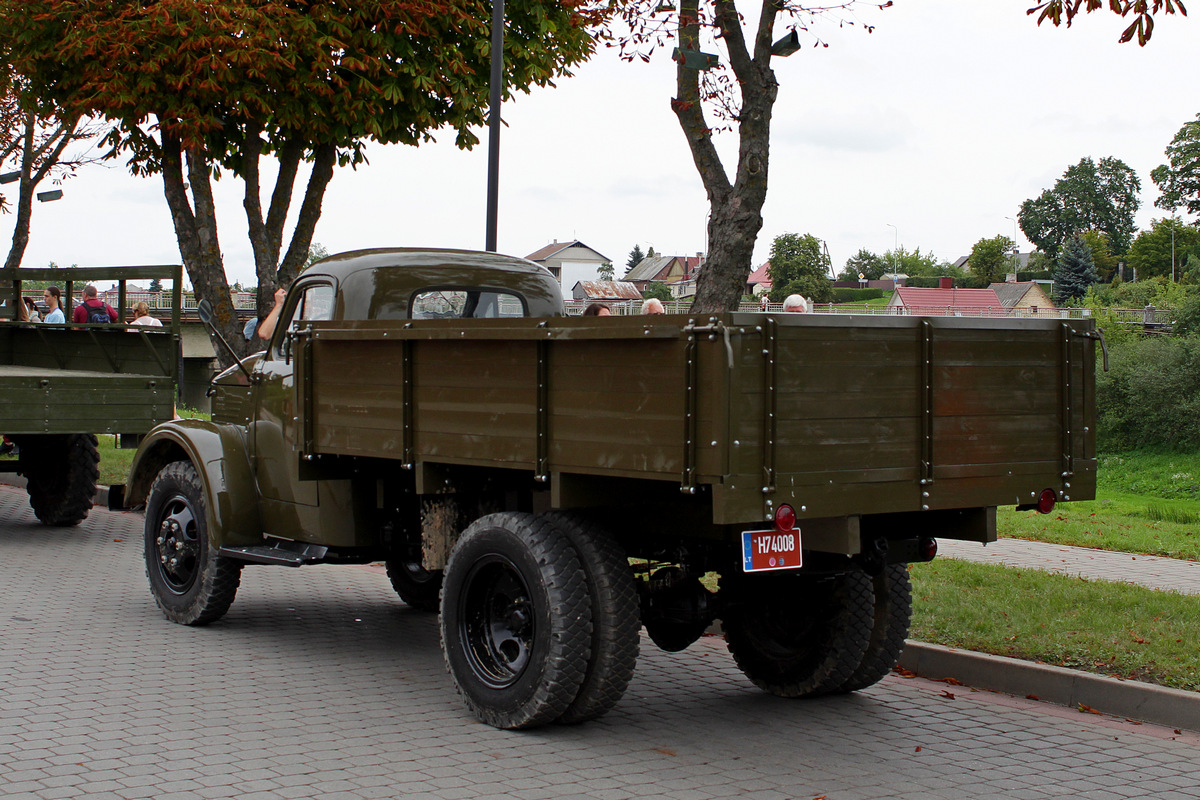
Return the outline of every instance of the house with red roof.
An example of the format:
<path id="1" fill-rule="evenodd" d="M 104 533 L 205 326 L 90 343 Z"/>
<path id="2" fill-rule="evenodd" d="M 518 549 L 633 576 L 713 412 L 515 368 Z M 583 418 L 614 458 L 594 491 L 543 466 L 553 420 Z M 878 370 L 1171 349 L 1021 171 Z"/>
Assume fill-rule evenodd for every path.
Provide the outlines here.
<path id="1" fill-rule="evenodd" d="M 556 240 L 526 256 L 528 260 L 538 263 L 547 268 L 563 286 L 573 286 L 576 281 L 587 279 L 593 279 L 601 266 L 612 261 L 578 239 L 563 243 Z"/>
<path id="2" fill-rule="evenodd" d="M 770 291 L 772 287 L 772 281 L 769 274 L 770 264 L 769 260 L 752 271 L 747 279 L 747 284 L 745 294 L 757 297 Z"/>
<path id="3" fill-rule="evenodd" d="M 895 313 L 931 316 L 978 316 L 997 317 L 1006 316 L 1008 312 L 997 293 L 992 289 L 924 288 L 914 287 L 898 287 L 888 306 Z"/>

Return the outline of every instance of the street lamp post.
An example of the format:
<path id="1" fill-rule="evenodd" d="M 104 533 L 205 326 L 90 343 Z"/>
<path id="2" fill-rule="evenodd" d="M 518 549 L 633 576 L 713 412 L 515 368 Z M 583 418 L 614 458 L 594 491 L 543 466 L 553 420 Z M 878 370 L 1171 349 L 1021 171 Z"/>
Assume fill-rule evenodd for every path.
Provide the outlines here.
<path id="1" fill-rule="evenodd" d="M 894 238 L 893 259 L 893 286 L 897 286 L 898 280 L 898 229 L 895 225 L 888 223 L 887 226 L 893 228 L 895 236 Z"/>
<path id="2" fill-rule="evenodd" d="M 502 100 L 503 80 L 502 72 L 504 37 L 504 0 L 493 0 L 489 110 L 488 172 L 485 231 L 485 250 L 492 252 L 497 252 L 498 187 L 499 143 L 501 121 L 500 108 Z"/>

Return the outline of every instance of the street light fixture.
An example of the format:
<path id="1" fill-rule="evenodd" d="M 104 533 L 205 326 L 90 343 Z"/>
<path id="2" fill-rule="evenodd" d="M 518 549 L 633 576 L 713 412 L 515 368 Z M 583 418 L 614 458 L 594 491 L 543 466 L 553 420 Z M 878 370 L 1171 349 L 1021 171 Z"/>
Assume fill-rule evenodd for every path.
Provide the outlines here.
<path id="1" fill-rule="evenodd" d="M 800 49 L 800 44 L 797 31 L 793 28 L 788 34 L 773 43 L 771 50 L 772 56 L 786 57 L 792 55 Z"/>

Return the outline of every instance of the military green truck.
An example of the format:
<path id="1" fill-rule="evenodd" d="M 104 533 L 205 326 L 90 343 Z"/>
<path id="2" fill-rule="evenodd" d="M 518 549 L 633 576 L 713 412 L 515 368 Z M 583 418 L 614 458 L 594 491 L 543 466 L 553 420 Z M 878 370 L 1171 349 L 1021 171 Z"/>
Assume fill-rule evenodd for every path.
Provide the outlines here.
<path id="1" fill-rule="evenodd" d="M 1055 502 L 1095 496 L 1094 324 L 1085 320 L 740 313 L 611 317 L 565 317 L 558 284 L 546 269 L 522 259 L 463 251 L 378 248 L 335 256 L 312 265 L 293 285 L 268 348 L 215 378 L 212 421 L 178 420 L 159 426 L 144 439 L 131 470 L 128 500 L 145 504 L 145 560 L 152 595 L 168 619 L 193 626 L 213 622 L 231 607 L 243 565 L 385 562 L 395 592 L 413 608 L 439 612 L 443 653 L 457 691 L 480 720 L 505 729 L 593 719 L 617 703 L 633 674 L 642 625 L 656 646 L 685 649 L 719 619 L 734 660 L 755 684 L 785 698 L 852 692 L 877 682 L 893 668 L 908 631 L 911 603 L 908 564 L 934 558 L 937 537 L 994 541 L 998 504 L 1049 511 Z"/>
<path id="2" fill-rule="evenodd" d="M 4 405 L 0 406 L 0 429 L 18 449 L 17 459 L 0 460 L 0 472 L 23 474 L 33 512 L 42 523 L 52 526 L 75 526 L 88 516 L 96 490 L 99 459 L 96 434 L 106 433 L 135 438 L 174 416 L 175 387 L 178 371 L 181 266 L 151 266 L 54 269 L 0 269 L 0 292 L 4 306 L 0 315 L 0 380 Z M 106 323 L 72 324 L 70 302 L 74 290 L 92 282 L 118 281 L 118 309 L 125 309 L 128 280 L 173 280 L 172 323 L 160 328 L 121 325 L 122 319 Z M 33 323 L 19 321 L 23 281 L 48 281 L 61 288 L 67 324 Z"/>

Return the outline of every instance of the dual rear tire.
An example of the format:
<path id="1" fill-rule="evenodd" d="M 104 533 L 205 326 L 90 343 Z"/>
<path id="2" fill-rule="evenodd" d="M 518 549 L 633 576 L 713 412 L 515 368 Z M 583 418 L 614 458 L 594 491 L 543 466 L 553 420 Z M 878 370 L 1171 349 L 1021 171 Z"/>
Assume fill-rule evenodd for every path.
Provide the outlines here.
<path id="1" fill-rule="evenodd" d="M 601 716 L 618 701 L 628 684 L 638 652 L 637 600 L 631 573 L 618 545 L 603 531 L 569 516 L 503 513 L 484 516 L 470 525 L 458 540 L 445 570 L 440 621 L 443 655 L 456 688 L 470 710 L 485 723 L 504 729 L 530 728 L 554 722 L 574 723 Z"/>
<path id="2" fill-rule="evenodd" d="M 752 682 L 769 693 L 788 698 L 811 697 L 855 691 L 871 686 L 889 673 L 896 663 L 908 632 L 911 615 L 911 585 L 905 564 L 894 564 L 873 579 L 857 569 L 825 577 L 798 576 L 767 576 L 737 584 L 736 597 L 723 621 L 728 647 L 739 667 Z"/>

